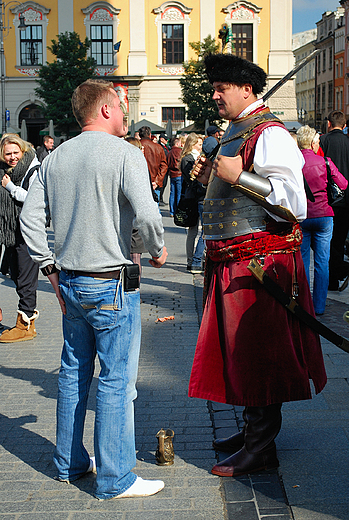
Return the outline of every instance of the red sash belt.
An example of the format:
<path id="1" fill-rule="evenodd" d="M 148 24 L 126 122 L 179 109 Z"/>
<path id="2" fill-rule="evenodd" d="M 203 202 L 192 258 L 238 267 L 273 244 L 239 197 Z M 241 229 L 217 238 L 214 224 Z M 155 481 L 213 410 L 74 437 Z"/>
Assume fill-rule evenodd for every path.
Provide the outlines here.
<path id="1" fill-rule="evenodd" d="M 293 225 L 292 230 L 285 233 L 273 234 L 271 233 L 260 237 L 256 236 L 254 238 L 238 243 L 231 243 L 219 249 L 210 249 L 208 244 L 207 254 L 210 260 L 214 262 L 237 261 L 247 260 L 252 258 L 256 255 L 263 256 L 270 254 L 283 253 L 292 253 L 299 250 L 302 240 L 302 233 L 299 223 Z"/>

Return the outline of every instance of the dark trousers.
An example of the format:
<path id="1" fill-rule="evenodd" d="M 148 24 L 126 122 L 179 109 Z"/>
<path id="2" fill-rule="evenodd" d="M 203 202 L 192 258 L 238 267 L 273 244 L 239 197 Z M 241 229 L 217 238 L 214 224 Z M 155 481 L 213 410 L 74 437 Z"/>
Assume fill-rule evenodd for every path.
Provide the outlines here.
<path id="1" fill-rule="evenodd" d="M 349 229 L 349 206 L 343 207 L 333 208 L 335 213 L 333 222 L 334 224 L 330 250 L 329 271 L 329 287 L 332 289 L 338 288 L 338 281 L 344 279 L 349 273 L 349 264 L 344 261 L 345 242 Z"/>
<path id="2" fill-rule="evenodd" d="M 38 283 L 39 266 L 31 258 L 28 252 L 27 247 L 22 236 L 17 234 L 17 243 L 15 246 L 7 248 L 7 252 L 9 257 L 9 261 L 12 281 L 14 281 L 19 299 L 18 309 L 26 314 L 30 318 L 34 313 L 36 306 L 36 294 Z"/>

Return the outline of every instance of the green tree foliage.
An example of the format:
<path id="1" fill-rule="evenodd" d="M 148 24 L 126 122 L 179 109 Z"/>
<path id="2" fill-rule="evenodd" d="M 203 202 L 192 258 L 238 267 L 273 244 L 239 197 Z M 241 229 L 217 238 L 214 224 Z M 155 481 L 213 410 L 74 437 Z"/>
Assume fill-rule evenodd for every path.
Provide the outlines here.
<path id="1" fill-rule="evenodd" d="M 37 81 L 39 85 L 34 92 L 44 101 L 45 105 L 44 109 L 46 118 L 53 120 L 55 125 L 62 131 L 69 135 L 69 129 L 76 126 L 76 121 L 71 108 L 71 100 L 72 94 L 76 87 L 87 79 L 94 76 L 95 62 L 93 58 L 87 56 L 87 52 L 90 46 L 90 41 L 86 38 L 84 42 L 81 41 L 79 35 L 75 32 L 66 32 L 58 35 L 58 40 L 51 40 L 51 45 L 47 47 L 55 57 L 54 61 L 41 67 Z"/>
<path id="2" fill-rule="evenodd" d="M 215 39 L 209 35 L 201 42 L 191 42 L 190 45 L 195 52 L 197 58 L 184 63 L 184 77 L 180 79 L 180 83 L 182 94 L 182 100 L 187 106 L 187 118 L 193 121 L 198 129 L 204 130 L 206 118 L 212 124 L 217 124 L 220 119 L 218 114 L 216 105 L 212 98 L 214 90 L 210 84 L 204 71 L 204 56 L 210 53 L 217 53 L 219 50 L 219 44 L 216 44 Z"/>

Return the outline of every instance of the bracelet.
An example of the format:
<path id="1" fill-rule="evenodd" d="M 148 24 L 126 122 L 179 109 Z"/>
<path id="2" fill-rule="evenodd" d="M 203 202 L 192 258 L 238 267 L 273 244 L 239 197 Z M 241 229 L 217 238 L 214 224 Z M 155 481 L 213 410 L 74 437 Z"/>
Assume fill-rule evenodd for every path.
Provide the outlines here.
<path id="1" fill-rule="evenodd" d="M 42 268 L 41 267 L 41 271 L 44 276 L 48 276 L 57 272 L 61 272 L 60 271 L 56 266 L 55 264 L 50 264 L 46 266 Z"/>

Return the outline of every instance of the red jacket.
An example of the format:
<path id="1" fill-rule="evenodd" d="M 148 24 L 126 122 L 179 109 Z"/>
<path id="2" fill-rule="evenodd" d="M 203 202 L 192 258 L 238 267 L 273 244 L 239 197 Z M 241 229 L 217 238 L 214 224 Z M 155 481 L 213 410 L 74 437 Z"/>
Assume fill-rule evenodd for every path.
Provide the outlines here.
<path id="1" fill-rule="evenodd" d="M 182 173 L 181 174 L 180 163 L 180 158 L 182 150 L 182 148 L 173 146 L 167 157 L 168 168 L 170 177 L 171 178 L 181 177 Z"/>
<path id="2" fill-rule="evenodd" d="M 144 147 L 144 155 L 146 159 L 151 179 L 152 182 L 156 182 L 157 186 L 161 188 L 163 185 L 163 180 L 167 172 L 167 163 L 165 154 L 164 150 L 162 146 L 154 142 L 148 138 L 141 139 L 141 143 Z"/>

